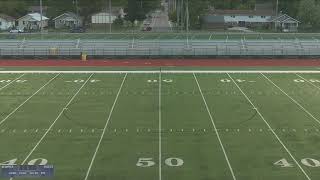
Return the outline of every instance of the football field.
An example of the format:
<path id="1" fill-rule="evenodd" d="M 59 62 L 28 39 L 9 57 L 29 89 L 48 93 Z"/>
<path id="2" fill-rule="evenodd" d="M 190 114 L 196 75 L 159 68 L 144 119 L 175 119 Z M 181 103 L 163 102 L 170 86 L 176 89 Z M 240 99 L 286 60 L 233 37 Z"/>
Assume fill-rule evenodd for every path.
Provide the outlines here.
<path id="1" fill-rule="evenodd" d="M 282 71 L 256 71 L 220 71 L 216 70 L 198 71 L 161 70 L 138 71 L 0 71 L 0 164 L 54 165 L 55 171 L 54 180 L 286 180 L 320 180 L 320 70 Z"/>

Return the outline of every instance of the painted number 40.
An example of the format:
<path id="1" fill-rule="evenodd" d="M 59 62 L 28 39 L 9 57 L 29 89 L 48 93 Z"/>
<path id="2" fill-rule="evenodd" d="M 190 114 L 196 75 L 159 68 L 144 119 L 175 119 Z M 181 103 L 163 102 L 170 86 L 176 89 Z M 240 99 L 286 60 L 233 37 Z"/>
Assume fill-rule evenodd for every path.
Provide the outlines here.
<path id="1" fill-rule="evenodd" d="M 320 167 L 320 161 L 315 159 L 309 158 L 303 158 L 305 159 L 301 159 L 301 163 L 306 166 L 309 167 Z M 290 163 L 284 158 L 276 162 L 273 164 L 284 168 L 287 168 L 294 167 L 294 165 Z"/>
<path id="2" fill-rule="evenodd" d="M 153 160 L 153 158 L 139 158 L 137 164 L 136 162 L 136 166 L 141 167 L 151 167 L 155 165 L 156 164 Z M 167 166 L 176 167 L 181 166 L 185 163 L 184 162 L 182 159 L 178 158 L 168 158 L 164 161 Z"/>
<path id="3" fill-rule="evenodd" d="M 27 164 L 30 165 L 46 165 L 48 162 L 48 160 L 43 158 L 38 158 L 30 160 Z M 0 165 L 16 165 L 16 163 L 18 159 L 16 158 L 14 159 L 12 159 L 4 162 L 0 162 Z"/>

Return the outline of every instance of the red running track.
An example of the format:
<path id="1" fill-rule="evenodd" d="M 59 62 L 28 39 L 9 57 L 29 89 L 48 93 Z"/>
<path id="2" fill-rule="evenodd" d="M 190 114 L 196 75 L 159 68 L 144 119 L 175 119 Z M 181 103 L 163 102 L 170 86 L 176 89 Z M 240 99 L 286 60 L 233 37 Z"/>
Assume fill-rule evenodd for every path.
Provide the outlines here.
<path id="1" fill-rule="evenodd" d="M 77 67 L 90 66 L 95 67 L 95 66 L 118 67 L 160 67 L 158 66 L 166 67 L 170 66 L 199 67 L 217 67 L 244 66 L 248 67 L 249 66 L 320 66 L 320 59 L 158 59 L 154 60 L 144 59 L 119 59 L 115 60 L 89 60 L 85 62 L 78 60 L 0 60 L 0 66 L 37 66 L 46 67 L 73 66 Z"/>

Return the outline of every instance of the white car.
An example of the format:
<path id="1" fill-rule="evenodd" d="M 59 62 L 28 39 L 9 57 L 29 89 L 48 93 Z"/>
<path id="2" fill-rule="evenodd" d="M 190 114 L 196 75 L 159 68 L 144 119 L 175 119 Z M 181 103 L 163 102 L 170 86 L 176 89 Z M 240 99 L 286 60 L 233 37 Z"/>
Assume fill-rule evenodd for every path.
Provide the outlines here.
<path id="1" fill-rule="evenodd" d="M 12 33 L 23 33 L 25 31 L 18 29 L 13 29 L 8 32 Z"/>

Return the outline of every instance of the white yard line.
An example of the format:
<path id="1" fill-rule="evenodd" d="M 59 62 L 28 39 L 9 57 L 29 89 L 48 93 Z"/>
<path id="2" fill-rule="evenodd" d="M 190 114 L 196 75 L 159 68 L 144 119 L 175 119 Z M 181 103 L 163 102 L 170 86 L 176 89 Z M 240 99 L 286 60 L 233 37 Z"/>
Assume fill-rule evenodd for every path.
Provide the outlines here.
<path id="1" fill-rule="evenodd" d="M 158 104 L 159 112 L 159 125 L 158 129 L 159 133 L 158 135 L 159 141 L 159 180 L 162 180 L 162 131 L 161 133 L 162 129 L 162 121 L 161 123 L 162 117 L 162 110 L 161 112 L 162 107 L 160 106 L 162 106 L 161 97 L 161 87 L 162 77 L 162 73 L 160 69 L 159 78 L 159 91 L 158 89 L 159 93 L 158 92 L 159 96 L 159 106 Z"/>
<path id="2" fill-rule="evenodd" d="M 22 75 L 12 81 L 4 86 L 0 88 L 0 91 L 4 89 L 5 88 L 19 79 L 25 75 L 26 74 L 22 74 Z"/>
<path id="3" fill-rule="evenodd" d="M 110 111 L 102 133 L 101 135 L 98 143 L 93 156 L 91 160 L 90 164 L 86 173 L 86 175 L 84 179 L 87 180 L 90 174 L 92 166 L 93 166 L 95 159 L 100 147 L 102 141 L 104 136 L 110 120 L 115 106 L 117 102 L 119 96 L 121 92 L 123 85 L 125 82 L 127 75 L 126 73 L 123 79 L 117 94 Z"/>
<path id="4" fill-rule="evenodd" d="M 205 98 L 202 92 L 201 87 L 195 74 L 193 74 L 195 80 L 197 84 L 199 91 L 201 95 L 207 111 L 211 120 L 211 122 L 213 126 L 216 133 L 217 138 L 220 144 L 220 146 L 222 150 L 227 163 L 229 167 L 229 169 L 233 178 L 233 180 L 236 180 L 236 178 L 234 174 L 233 169 L 230 162 L 226 152 L 223 144 L 218 131 L 215 123 L 213 119 L 212 114 L 208 106 Z"/>
<path id="5" fill-rule="evenodd" d="M 23 161 L 22 164 L 26 164 L 25 163 L 32 154 L 37 148 L 49 132 L 55 124 L 57 121 L 61 116 L 65 110 L 72 102 L 82 89 L 87 83 L 93 75 L 94 74 L 91 74 L 78 90 L 69 101 L 61 111 L 57 117 L 46 131 L 40 139 L 29 153 Z"/>
<path id="6" fill-rule="evenodd" d="M 168 74 L 172 73 L 179 74 L 192 74 L 194 73 L 199 74 L 203 73 L 212 74 L 223 74 L 227 73 L 232 74 L 237 73 L 242 74 L 240 73 L 247 74 L 258 74 L 262 73 L 267 74 L 292 74 L 296 73 L 303 74 L 320 74 L 320 71 L 315 70 L 289 71 L 265 71 L 267 70 L 262 71 L 252 70 L 254 71 L 247 70 L 249 71 L 225 71 L 205 70 L 162 70 L 162 74 Z M 121 74 L 125 73 L 132 74 L 158 74 L 160 70 L 140 71 L 43 71 L 39 70 L 41 71 L 0 71 L 0 74 L 4 74 L 15 73 L 19 74 L 23 73 L 28 74 L 51 74 L 49 73 L 55 74 L 59 73 L 64 74 L 93 74 L 91 73 L 98 74 Z"/>
<path id="7" fill-rule="evenodd" d="M 39 89 L 28 98 L 23 102 L 16 108 L 3 119 L 0 122 L 0 126 L 12 115 L 20 108 L 26 103 L 33 97 L 37 94 L 50 83 L 60 75 L 61 74 L 58 74 L 55 76 L 47 82 Z"/>
<path id="8" fill-rule="evenodd" d="M 320 90 L 320 87 L 314 84 L 300 75 L 296 73 L 296 77 L 297 76 L 309 83 L 311 85 Z"/>
<path id="9" fill-rule="evenodd" d="M 272 84 L 276 87 L 284 94 L 293 102 L 298 106 L 313 119 L 318 123 L 320 124 L 320 120 L 318 119 L 312 114 L 304 107 L 296 100 L 289 95 L 277 85 L 270 79 L 262 73 L 260 74 L 264 77 Z"/>
<path id="10" fill-rule="evenodd" d="M 278 141 L 289 155 L 302 172 L 308 180 L 312 180 L 311 179 L 308 175 L 295 158 L 291 153 L 284 143 L 283 142 L 275 132 L 271 126 L 261 113 L 259 110 L 253 103 L 250 99 L 244 92 L 241 88 L 231 76 L 232 75 L 228 74 L 229 77 L 240 91 L 244 96 L 247 100 L 257 112 L 258 114 L 268 127 L 269 129 Z"/>

